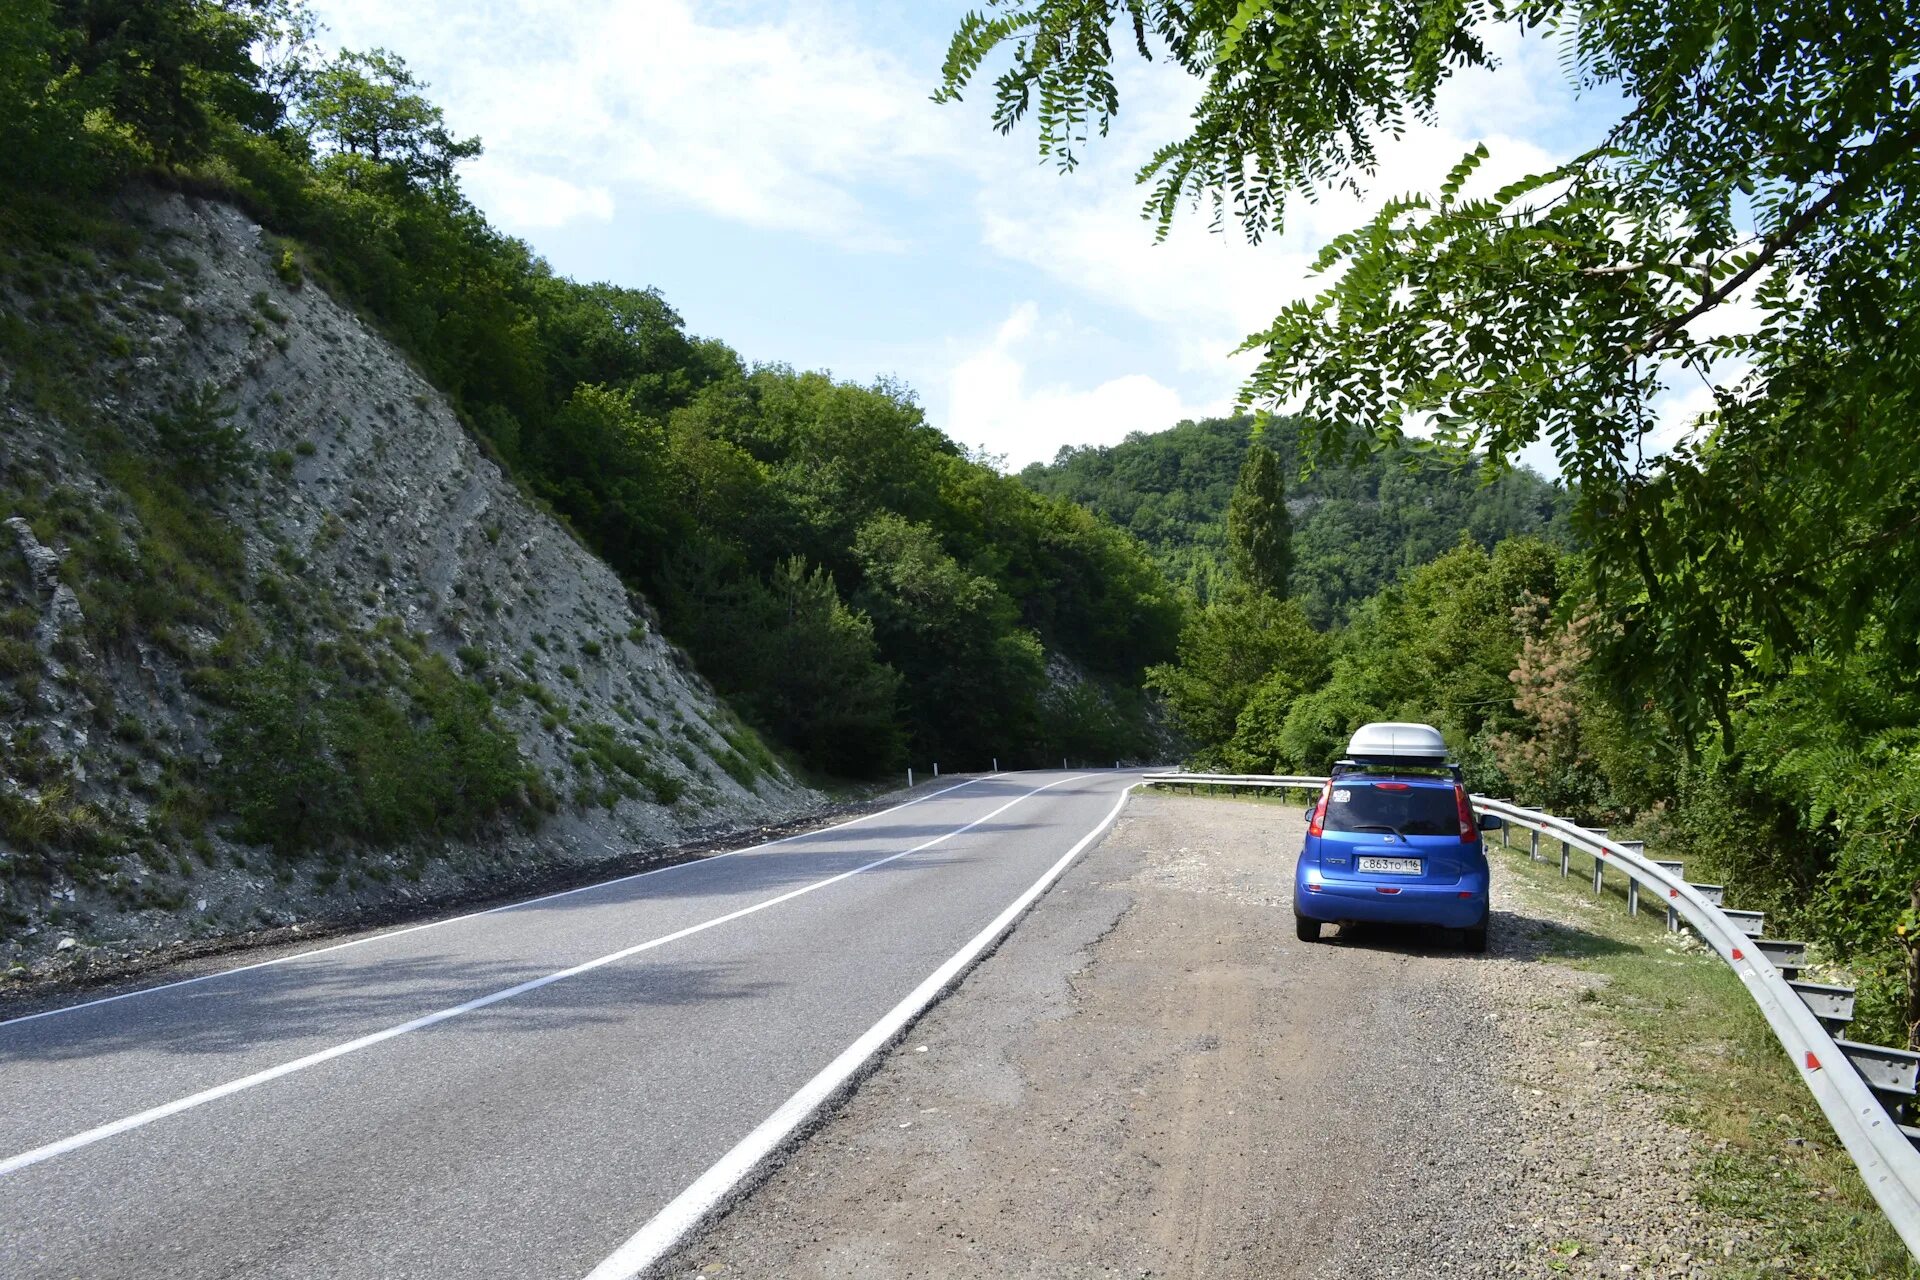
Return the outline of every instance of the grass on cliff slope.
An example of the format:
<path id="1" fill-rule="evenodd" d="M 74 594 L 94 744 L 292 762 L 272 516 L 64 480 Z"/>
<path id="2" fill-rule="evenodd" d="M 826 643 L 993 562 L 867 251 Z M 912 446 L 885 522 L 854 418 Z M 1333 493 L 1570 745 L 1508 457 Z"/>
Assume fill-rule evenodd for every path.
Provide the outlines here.
<path id="1" fill-rule="evenodd" d="M 1606 892 L 1596 901 L 1591 892 L 1591 857 L 1575 852 L 1570 877 L 1560 878 L 1558 844 L 1543 840 L 1541 861 L 1532 862 L 1522 846 L 1504 852 L 1496 840 L 1489 847 L 1497 867 L 1524 896 L 1558 908 L 1578 908 L 1581 931 L 1549 934 L 1556 958 L 1609 979 L 1578 1007 L 1584 1015 L 1609 1020 L 1666 1078 L 1645 1104 L 1704 1139 L 1694 1192 L 1704 1211 L 1748 1223 L 1747 1242 L 1732 1256 L 1711 1261 L 1712 1275 L 1728 1280 L 1789 1275 L 1839 1280 L 1901 1277 L 1920 1280 L 1920 1269 L 1892 1230 L 1766 1021 L 1731 970 L 1708 950 L 1682 948 L 1666 930 L 1662 906 L 1645 906 L 1637 918 L 1626 914 L 1623 876 L 1610 875 Z"/>

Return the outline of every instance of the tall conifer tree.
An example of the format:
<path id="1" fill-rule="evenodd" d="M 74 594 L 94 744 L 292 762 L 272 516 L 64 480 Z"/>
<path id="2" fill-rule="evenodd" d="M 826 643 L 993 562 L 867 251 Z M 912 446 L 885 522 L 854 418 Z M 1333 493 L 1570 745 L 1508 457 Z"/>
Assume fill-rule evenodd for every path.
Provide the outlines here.
<path id="1" fill-rule="evenodd" d="M 1236 577 L 1252 590 L 1281 601 L 1287 597 L 1288 579 L 1292 564 L 1291 523 L 1285 500 L 1285 486 L 1278 457 L 1269 447 L 1255 440 L 1244 461 L 1227 512 L 1229 555 Z"/>

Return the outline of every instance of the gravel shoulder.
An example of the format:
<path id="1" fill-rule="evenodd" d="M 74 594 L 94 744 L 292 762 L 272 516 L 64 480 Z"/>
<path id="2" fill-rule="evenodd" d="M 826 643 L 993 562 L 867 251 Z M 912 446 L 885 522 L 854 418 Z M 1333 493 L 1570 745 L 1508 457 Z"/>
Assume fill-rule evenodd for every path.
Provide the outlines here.
<path id="1" fill-rule="evenodd" d="M 1344 1277 L 1561 1275 L 1702 1276 L 1733 1250 L 1732 1230 L 1701 1210 L 1694 1191 L 1701 1138 L 1665 1119 L 1643 1094 L 1609 1084 L 1647 1066 L 1618 1024 L 1583 1012 L 1607 977 L 1553 957 L 1617 946 L 1578 921 L 1578 905 L 1498 868 L 1491 954 L 1467 957 L 1449 934 L 1373 928 L 1306 945 L 1290 929 L 1290 876 L 1303 825 L 1294 806 L 1137 794 L 1119 824 L 758 1188 L 660 1266 L 663 1274 L 778 1277 L 1149 1276 Z"/>

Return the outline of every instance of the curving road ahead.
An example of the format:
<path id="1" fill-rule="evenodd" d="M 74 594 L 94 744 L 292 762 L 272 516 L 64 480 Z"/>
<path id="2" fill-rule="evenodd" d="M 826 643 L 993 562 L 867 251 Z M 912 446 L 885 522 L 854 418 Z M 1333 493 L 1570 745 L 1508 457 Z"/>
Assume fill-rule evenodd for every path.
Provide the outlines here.
<path id="1" fill-rule="evenodd" d="M 969 781 L 834 828 L 465 917 L 380 934 L 254 966 L 0 1023 L 0 1276 L 27 1277 L 579 1277 L 623 1274 L 745 1158 L 739 1144 L 790 1104 L 847 1051 L 1020 903 L 1113 817 L 1134 773 L 1001 775 Z"/>

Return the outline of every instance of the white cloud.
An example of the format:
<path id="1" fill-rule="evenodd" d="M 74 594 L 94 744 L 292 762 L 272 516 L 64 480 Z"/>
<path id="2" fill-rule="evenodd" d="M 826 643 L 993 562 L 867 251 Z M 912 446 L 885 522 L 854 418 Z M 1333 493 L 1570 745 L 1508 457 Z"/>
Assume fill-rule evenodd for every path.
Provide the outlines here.
<path id="1" fill-rule="evenodd" d="M 553 183 L 597 194 L 595 201 L 558 206 L 568 216 L 603 216 L 608 190 L 629 187 L 753 227 L 804 231 L 840 243 L 875 249 L 899 248 L 900 236 L 869 213 L 861 188 L 908 189 L 922 181 L 930 164 L 965 163 L 962 131 L 985 126 L 928 102 L 929 72 L 861 44 L 828 18 L 787 8 L 778 20 L 731 23 L 716 18 L 725 8 L 679 0 L 503 0 L 471 6 L 391 5 L 382 0 L 319 0 L 330 38 L 354 47 L 383 44 L 399 50 L 430 80 L 457 130 L 484 138 L 487 195 Z M 510 225 L 555 225 L 556 217 L 508 199 L 493 211 Z"/>
<path id="2" fill-rule="evenodd" d="M 518 228 L 551 228 L 584 219 L 604 222 L 612 219 L 616 207 L 612 194 L 603 186 L 582 187 L 559 177 L 518 169 L 483 156 L 467 173 L 467 185 L 478 203 L 505 224 Z"/>
<path id="3" fill-rule="evenodd" d="M 956 441 L 1004 455 L 1013 470 L 1035 461 L 1049 461 L 1063 445 L 1114 444 L 1133 431 L 1159 431 L 1183 419 L 1226 412 L 1230 403 L 1189 404 L 1177 391 L 1144 374 L 1128 374 L 1085 389 L 1064 385 L 1030 385 L 1027 351 L 1071 340 L 1065 331 L 1045 327 L 1036 303 L 1024 302 L 1015 307 L 988 342 L 962 359 L 949 373 L 944 431 Z"/>

